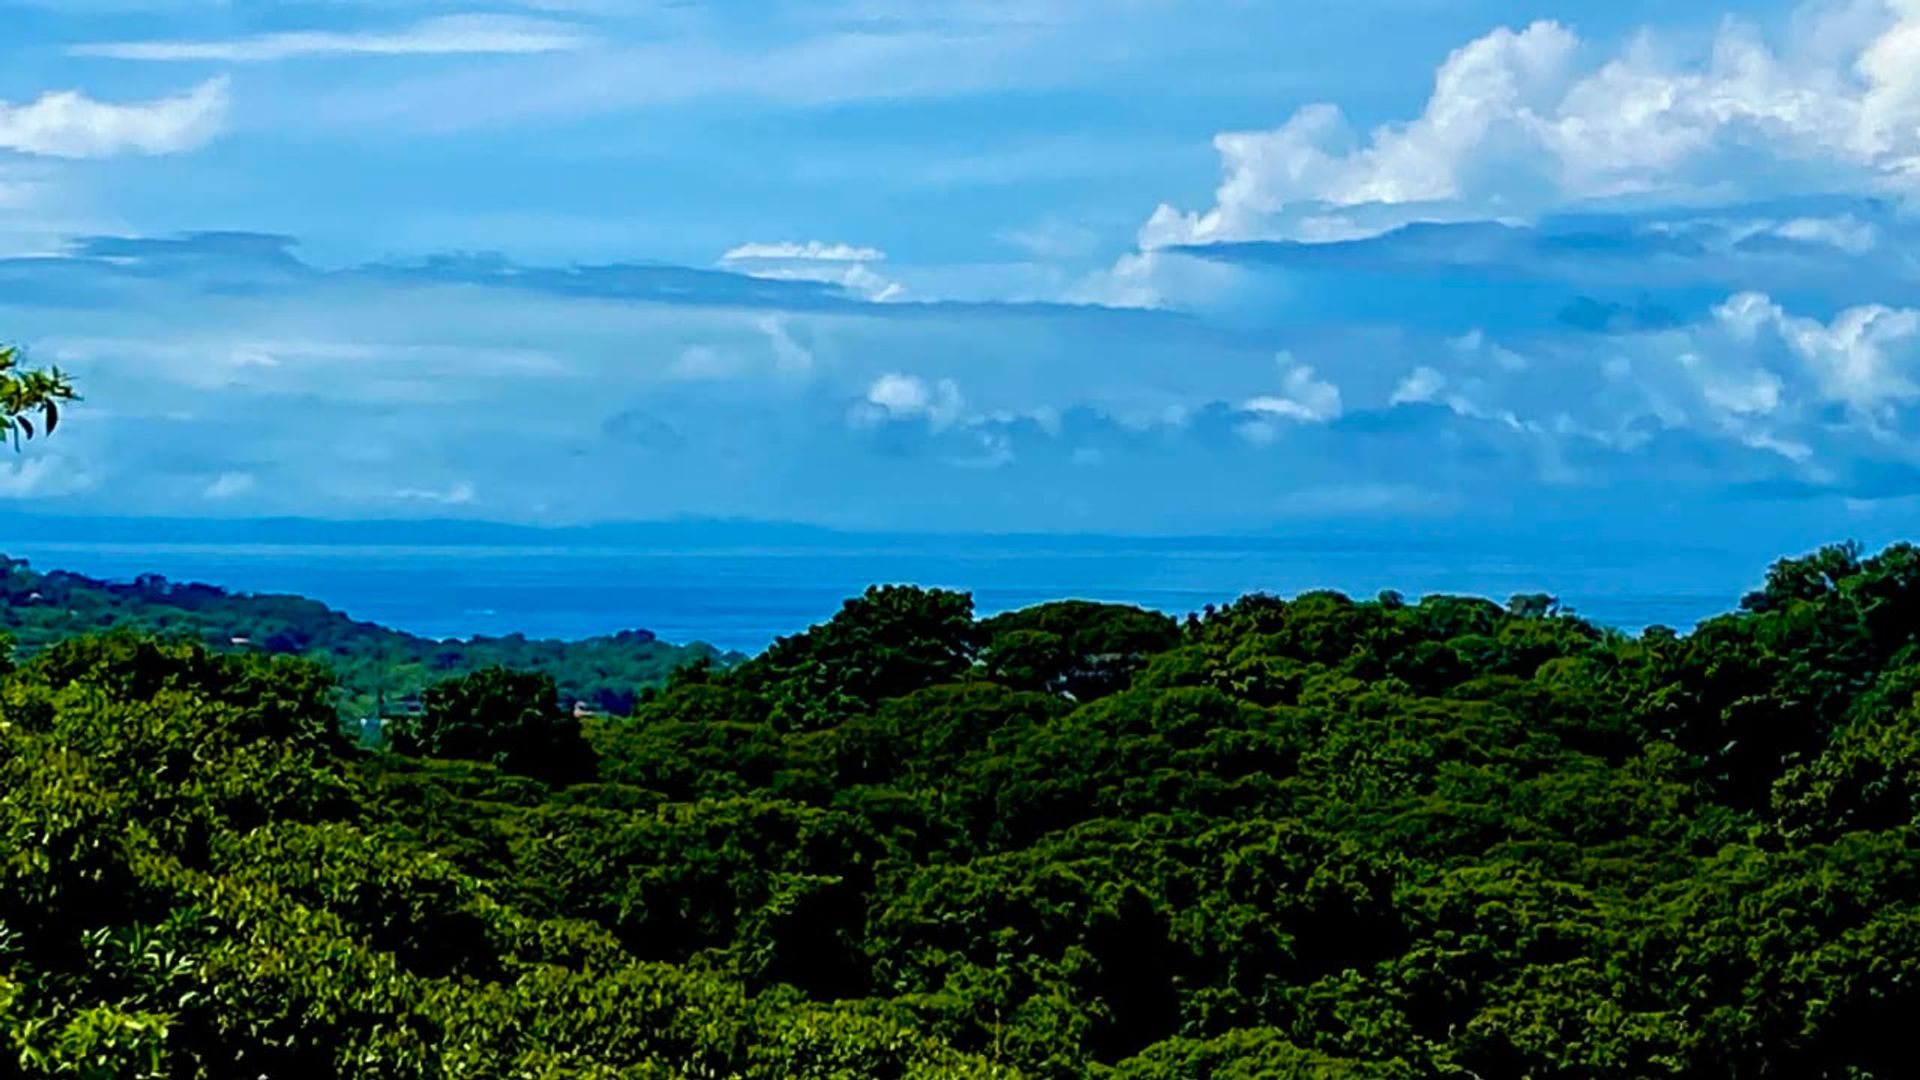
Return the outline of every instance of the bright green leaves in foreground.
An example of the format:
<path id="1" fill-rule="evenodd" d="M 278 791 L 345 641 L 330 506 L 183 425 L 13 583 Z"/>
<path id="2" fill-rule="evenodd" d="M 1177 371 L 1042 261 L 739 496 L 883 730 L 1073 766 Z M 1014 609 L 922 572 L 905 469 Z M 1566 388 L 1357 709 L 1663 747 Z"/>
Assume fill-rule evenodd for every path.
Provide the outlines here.
<path id="1" fill-rule="evenodd" d="M 685 669 L 626 717 L 576 722 L 551 679 L 507 670 L 455 671 L 391 732 L 396 753 L 359 753 L 336 736 L 328 673 L 308 664 L 117 636 L 49 648 L 0 682 L 0 1075 L 182 1077 L 1101 1078 L 1105 1080 L 1908 1077 L 1907 1020 L 1920 1012 L 1920 552 L 1901 546 L 1873 556 L 1845 547 L 1782 563 L 1742 609 L 1687 634 L 1614 635 L 1561 612 L 1551 599 L 1252 597 L 1180 624 L 1136 609 L 1063 602 L 976 622 L 964 594 L 883 587 L 737 670 Z"/>
<path id="2" fill-rule="evenodd" d="M 38 433 L 51 435 L 60 423 L 62 405 L 79 399 L 70 379 L 56 368 L 44 369 L 22 368 L 17 348 L 0 345 L 0 441 L 11 441 L 17 450 L 23 439 L 31 439 Z"/>

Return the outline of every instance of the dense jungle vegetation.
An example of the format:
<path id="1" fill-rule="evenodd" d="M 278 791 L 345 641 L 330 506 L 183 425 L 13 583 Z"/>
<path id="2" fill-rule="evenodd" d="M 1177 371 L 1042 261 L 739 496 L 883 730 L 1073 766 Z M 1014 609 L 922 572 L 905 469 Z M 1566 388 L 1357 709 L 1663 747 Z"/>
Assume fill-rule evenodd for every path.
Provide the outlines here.
<path id="1" fill-rule="evenodd" d="M 379 753 L 349 747 L 336 728 L 332 674 L 320 664 L 120 633 L 51 644 L 5 676 L 0 698 L 0 1074 L 96 1077 L 1178 1078 L 1894 1078 L 1914 1073 L 1904 1024 L 1920 1010 L 1920 552 L 1904 544 L 1870 556 L 1846 546 L 1780 562 L 1738 610 L 1691 631 L 1620 635 L 1560 611 L 1550 599 L 1250 597 L 1180 622 L 1136 609 L 1066 602 L 977 621 L 965 594 L 879 587 L 743 665 L 687 667 L 624 718 L 579 724 L 561 710 L 551 677 L 494 668 L 448 680 Z"/>
<path id="2" fill-rule="evenodd" d="M 237 594 L 206 584 L 173 582 L 153 573 L 119 584 L 62 571 L 38 573 L 25 561 L 0 556 L 0 632 L 12 636 L 18 656 L 29 657 L 57 642 L 83 634 L 125 630 L 162 637 L 185 637 L 217 651 L 252 651 L 322 660 L 337 678 L 336 700 L 344 722 L 354 725 L 386 705 L 414 698 L 438 681 L 499 666 L 548 674 L 566 697 L 621 715 L 631 711 L 641 690 L 660 683 L 674 670 L 698 659 L 724 664 L 740 659 L 703 645 L 673 646 L 642 630 L 572 642 L 533 640 L 517 635 L 438 641 L 355 620 L 316 601 L 298 596 Z"/>

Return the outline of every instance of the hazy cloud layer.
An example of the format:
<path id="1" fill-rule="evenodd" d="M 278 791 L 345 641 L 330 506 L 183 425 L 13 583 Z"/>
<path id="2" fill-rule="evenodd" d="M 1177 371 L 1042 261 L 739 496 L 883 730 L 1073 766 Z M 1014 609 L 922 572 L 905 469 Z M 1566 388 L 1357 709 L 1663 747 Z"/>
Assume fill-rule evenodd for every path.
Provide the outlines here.
<path id="1" fill-rule="evenodd" d="M 463 258 L 323 272 L 300 261 L 284 238 L 217 234 L 171 240 L 87 240 L 66 257 L 0 262 L 0 317 L 26 331 L 36 356 L 72 368 L 91 390 L 61 449 L 84 483 L 19 474 L 0 491 L 69 509 L 203 507 L 205 512 L 401 516 L 441 513 L 533 522 L 684 514 L 792 518 L 844 525 L 1189 530 L 1403 515 L 1440 520 L 1515 501 L 1594 508 L 1681 497 L 1700 507 L 1764 497 L 1886 501 L 1920 471 L 1915 405 L 1920 399 L 1920 304 L 1716 289 L 1711 303 L 1692 304 L 1695 286 L 1614 288 L 1587 263 L 1539 259 L 1531 281 L 1454 262 L 1451 281 L 1489 293 L 1486 303 L 1417 326 L 1364 307 L 1198 316 L 1057 305 L 874 302 L 834 286 L 656 266 L 556 270 Z M 1277 294 L 1339 288 L 1357 272 L 1418 267 L 1436 245 L 1419 231 L 1310 250 L 1235 248 L 1214 265 L 1259 284 L 1278 274 Z M 1813 239 L 1778 238 L 1840 271 L 1869 256 Z M 1673 230 L 1623 218 L 1616 234 L 1666 245 Z M 1565 239 L 1524 229 L 1507 249 L 1554 253 Z M 1688 257 L 1705 264 L 1725 254 L 1707 243 Z"/>
<path id="2" fill-rule="evenodd" d="M 577 25 L 541 19 L 484 15 L 435 17 L 401 29 L 353 31 L 290 31 L 216 40 L 184 40 L 162 39 L 81 44 L 70 48 L 71 55 L 125 60 L 254 63 L 316 57 L 529 54 L 572 51 L 585 47 L 592 38 Z"/>

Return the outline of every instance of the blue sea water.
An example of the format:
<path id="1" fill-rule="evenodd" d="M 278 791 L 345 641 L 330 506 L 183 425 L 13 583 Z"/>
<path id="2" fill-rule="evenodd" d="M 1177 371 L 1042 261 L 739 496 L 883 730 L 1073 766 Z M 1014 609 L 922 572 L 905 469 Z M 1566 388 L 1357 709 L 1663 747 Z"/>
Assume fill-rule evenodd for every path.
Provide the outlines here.
<path id="1" fill-rule="evenodd" d="M 30 537 L 0 540 L 0 549 L 44 569 L 63 569 L 117 580 L 152 571 L 177 581 L 203 581 L 238 591 L 292 593 L 312 597 L 359 618 L 437 638 L 511 634 L 568 639 L 645 628 L 672 642 L 702 641 L 750 652 L 826 618 L 871 583 L 898 582 L 969 590 L 983 615 L 1063 597 L 1133 603 L 1180 615 L 1257 590 L 1288 595 L 1327 587 L 1365 598 L 1391 588 L 1412 599 L 1432 592 L 1501 598 L 1524 592 L 1550 592 L 1585 617 L 1629 631 L 1657 624 L 1683 628 L 1730 608 L 1764 575 L 1765 561 L 1721 551 L 1677 548 L 1544 546 L 1518 553 L 1487 546 L 1336 541 L 1041 539 L 835 539 L 786 544 L 635 546 L 443 545 L 36 541 Z"/>

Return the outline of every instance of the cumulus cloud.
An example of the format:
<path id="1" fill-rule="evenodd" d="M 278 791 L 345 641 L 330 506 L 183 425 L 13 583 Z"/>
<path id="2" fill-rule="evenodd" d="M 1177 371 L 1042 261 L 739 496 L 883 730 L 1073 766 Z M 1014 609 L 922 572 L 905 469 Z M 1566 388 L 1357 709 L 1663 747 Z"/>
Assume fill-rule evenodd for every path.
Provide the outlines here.
<path id="1" fill-rule="evenodd" d="M 223 129 L 229 105 L 229 82 L 216 77 L 183 94 L 142 103 L 120 104 L 97 101 L 78 91 L 51 92 L 23 105 L 0 101 L 0 150 L 63 158 L 98 158 L 130 153 L 160 155 L 197 149 L 212 140 Z"/>
<path id="2" fill-rule="evenodd" d="M 1312 366 L 1296 363 L 1290 355 L 1284 353 L 1277 359 L 1282 371 L 1282 388 L 1278 393 L 1255 396 L 1241 403 L 1240 408 L 1243 418 L 1234 427 L 1234 432 L 1242 439 L 1259 447 L 1273 444 L 1281 438 L 1285 426 L 1291 424 L 1323 424 L 1339 418 L 1342 412 L 1341 392 L 1335 385 L 1317 377 Z"/>
<path id="3" fill-rule="evenodd" d="M 854 413 L 857 422 L 872 423 L 887 420 L 923 420 L 935 430 L 945 430 L 960 421 L 965 411 L 965 401 L 954 380 L 943 378 L 931 383 L 918 376 L 894 372 L 881 376 L 872 382 Z"/>
<path id="4" fill-rule="evenodd" d="M 1649 34 L 1597 68 L 1582 68 L 1585 46 L 1570 28 L 1550 21 L 1496 30 L 1458 49 L 1439 66 L 1430 98 L 1420 116 L 1361 135 L 1334 104 L 1308 105 L 1272 131 L 1223 132 L 1214 140 L 1225 173 L 1212 208 L 1193 213 L 1162 204 L 1140 233 L 1144 247 L 1281 237 L 1320 241 L 1376 232 L 1406 221 L 1525 217 L 1582 201 L 1650 197 L 1708 199 L 1761 186 L 1816 183 L 1828 191 L 1920 192 L 1920 0 L 1861 0 L 1838 8 L 1828 4 L 1803 13 L 1808 45 L 1778 52 L 1746 23 L 1729 19 L 1703 61 L 1672 60 L 1665 44 Z"/>
<path id="5" fill-rule="evenodd" d="M 1455 340 L 1431 362 L 1415 365 L 1398 379 L 1386 401 L 1387 408 L 1430 406 L 1548 440 L 1574 440 L 1631 451 L 1665 432 L 1719 440 L 1775 456 L 1803 469 L 1807 480 L 1829 480 L 1867 461 L 1920 462 L 1915 404 L 1920 402 L 1920 310 L 1867 303 L 1839 310 L 1826 318 L 1794 312 L 1769 295 L 1750 291 L 1729 296 L 1693 323 L 1616 335 L 1597 350 L 1567 339 L 1541 343 L 1542 364 L 1515 364 L 1502 358 L 1512 352 L 1480 332 Z"/>
<path id="6" fill-rule="evenodd" d="M 1244 403 L 1243 408 L 1249 412 L 1303 422 L 1316 423 L 1337 419 L 1342 413 L 1342 399 L 1339 387 L 1317 377 L 1313 367 L 1295 362 L 1290 355 L 1283 353 L 1279 361 L 1283 372 L 1282 388 L 1279 393 L 1254 397 Z"/>
<path id="7" fill-rule="evenodd" d="M 592 39 L 577 26 L 541 19 L 507 16 L 470 15 L 432 18 L 401 30 L 385 32 L 302 31 L 273 33 L 226 40 L 182 41 L 133 41 L 85 44 L 70 49 L 73 55 L 139 61 L 206 61 L 243 63 L 330 56 L 404 56 L 474 54 L 530 54 L 577 50 L 586 47 Z"/>
<path id="8" fill-rule="evenodd" d="M 1395 383 L 1387 405 L 1441 405 L 1461 417 L 1493 421 L 1514 430 L 1529 431 L 1541 430 L 1541 424 L 1522 418 L 1522 414 L 1538 414 L 1565 408 L 1551 393 L 1537 393 L 1552 383 L 1530 375 L 1530 361 L 1478 329 L 1446 342 L 1431 355 L 1432 362 L 1417 365 Z M 1580 373 L 1575 370 L 1569 382 L 1578 386 Z M 1563 411 L 1556 423 L 1567 428 Z"/>
<path id="9" fill-rule="evenodd" d="M 1765 339 L 1777 341 L 1800 368 L 1821 400 L 1844 406 L 1854 417 L 1876 424 L 1892 420 L 1894 407 L 1920 398 L 1920 389 L 1909 374 L 1920 364 L 1920 311 L 1869 304 L 1842 310 L 1829 322 L 1791 314 L 1764 294 L 1748 293 L 1733 297 L 1715 311 L 1715 318 L 1736 344 L 1756 347 Z M 1761 400 L 1777 400 L 1777 388 Z"/>

